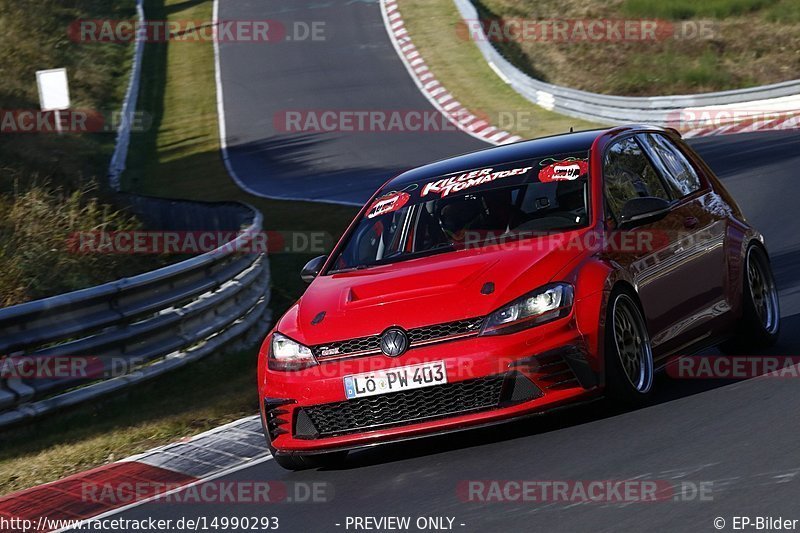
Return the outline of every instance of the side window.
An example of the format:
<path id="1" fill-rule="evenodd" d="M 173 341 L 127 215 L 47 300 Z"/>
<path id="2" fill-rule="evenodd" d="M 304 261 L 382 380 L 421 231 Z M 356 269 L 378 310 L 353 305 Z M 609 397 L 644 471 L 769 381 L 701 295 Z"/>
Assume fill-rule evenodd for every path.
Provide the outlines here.
<path id="1" fill-rule="evenodd" d="M 604 176 L 607 199 L 613 214 L 618 215 L 626 202 L 635 197 L 657 197 L 669 201 L 670 197 L 657 173 L 635 139 L 627 138 L 613 144 L 607 153 L 604 163 Z"/>
<path id="2" fill-rule="evenodd" d="M 654 134 L 639 135 L 640 140 L 651 153 L 653 157 L 658 159 L 663 171 L 664 177 L 674 197 L 679 198 L 686 196 L 700 189 L 700 180 L 694 168 L 688 160 L 672 142 L 662 135 Z"/>

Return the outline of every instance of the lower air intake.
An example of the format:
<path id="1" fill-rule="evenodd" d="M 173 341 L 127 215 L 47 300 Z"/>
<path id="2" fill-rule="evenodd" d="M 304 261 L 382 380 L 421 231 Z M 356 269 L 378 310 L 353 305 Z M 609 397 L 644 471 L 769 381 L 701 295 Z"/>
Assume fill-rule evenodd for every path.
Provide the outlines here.
<path id="1" fill-rule="evenodd" d="M 295 421 L 295 437 L 313 439 L 396 426 L 406 425 L 421 421 L 460 415 L 505 406 L 539 397 L 543 394 L 532 382 L 519 372 L 491 376 L 423 388 L 380 395 L 298 409 Z"/>

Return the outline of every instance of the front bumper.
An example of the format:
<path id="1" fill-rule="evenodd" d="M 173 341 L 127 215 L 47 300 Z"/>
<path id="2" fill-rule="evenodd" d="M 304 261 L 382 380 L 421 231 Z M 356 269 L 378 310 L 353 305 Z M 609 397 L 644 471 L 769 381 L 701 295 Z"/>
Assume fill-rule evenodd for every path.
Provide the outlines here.
<path id="1" fill-rule="evenodd" d="M 590 349 L 590 344 L 575 325 L 574 317 L 567 317 L 551 323 L 510 335 L 475 337 L 413 349 L 397 359 L 379 355 L 328 362 L 296 372 L 264 371 L 260 381 L 262 421 L 272 448 L 279 453 L 313 453 L 354 448 L 478 426 L 549 410 L 589 398 L 599 392 L 599 362 Z M 345 396 L 343 378 L 348 375 L 433 361 L 445 361 L 448 384 L 348 400 Z"/>

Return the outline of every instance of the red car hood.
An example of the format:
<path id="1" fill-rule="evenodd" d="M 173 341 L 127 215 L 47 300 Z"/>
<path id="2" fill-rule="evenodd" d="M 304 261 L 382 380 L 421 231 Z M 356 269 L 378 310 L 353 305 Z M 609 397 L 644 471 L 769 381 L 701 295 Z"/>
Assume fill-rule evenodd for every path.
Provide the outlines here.
<path id="1" fill-rule="evenodd" d="M 407 329 L 486 315 L 521 295 L 549 282 L 571 261 L 582 253 L 579 247 L 559 246 L 545 246 L 539 239 L 527 239 L 522 241 L 496 246 L 450 252 L 357 271 L 317 277 L 302 297 L 279 321 L 277 330 L 307 345 L 313 345 L 382 333 L 387 328 L 395 325 Z M 494 291 L 483 295 L 482 288 L 490 282 L 494 284 Z M 323 311 L 325 317 L 320 321 L 318 317 Z"/>

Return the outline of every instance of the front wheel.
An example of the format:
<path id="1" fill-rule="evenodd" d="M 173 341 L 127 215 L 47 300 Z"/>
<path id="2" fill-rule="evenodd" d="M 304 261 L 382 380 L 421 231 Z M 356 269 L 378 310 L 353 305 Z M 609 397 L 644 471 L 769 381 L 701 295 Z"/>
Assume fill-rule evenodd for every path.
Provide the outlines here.
<path id="1" fill-rule="evenodd" d="M 743 278 L 742 315 L 735 329 L 734 337 L 722 346 L 724 351 L 732 353 L 767 348 L 775 344 L 778 338 L 780 329 L 780 312 L 778 294 L 770 264 L 766 253 L 760 246 L 754 245 L 748 249 L 745 261 L 745 269 Z"/>
<path id="2" fill-rule="evenodd" d="M 639 404 L 650 396 L 654 380 L 654 364 L 650 337 L 642 311 L 636 300 L 625 291 L 618 290 L 613 293 L 608 305 L 605 338 L 606 382 L 606 395 L 612 399 L 628 404 Z"/>

